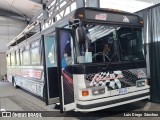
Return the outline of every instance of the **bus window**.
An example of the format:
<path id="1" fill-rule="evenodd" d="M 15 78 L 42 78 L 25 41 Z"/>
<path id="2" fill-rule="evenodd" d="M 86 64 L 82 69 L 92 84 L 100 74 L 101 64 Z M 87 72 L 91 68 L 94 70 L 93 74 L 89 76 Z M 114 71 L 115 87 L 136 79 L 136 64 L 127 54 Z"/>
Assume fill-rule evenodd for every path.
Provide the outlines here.
<path id="1" fill-rule="evenodd" d="M 81 44 L 79 44 L 79 50 L 77 50 L 77 55 L 84 56 L 85 56 L 85 60 L 86 60 L 86 53 L 87 52 L 91 53 L 90 58 L 93 63 L 107 62 L 111 61 L 112 56 L 114 52 L 114 41 L 116 41 L 117 40 L 116 35 L 116 28 L 111 26 L 92 25 L 87 25 L 85 31 L 85 43 Z M 87 61 L 83 61 L 85 62 Z"/>
<path id="2" fill-rule="evenodd" d="M 57 66 L 57 62 L 56 55 L 57 55 L 56 51 L 57 53 L 56 48 L 56 43 L 55 39 L 56 41 L 55 36 L 45 36 L 44 40 L 45 38 L 45 45 L 46 59 L 46 63 L 47 67 L 56 67 Z"/>
<path id="3" fill-rule="evenodd" d="M 34 65 L 40 65 L 40 49 L 39 45 L 40 41 L 38 40 L 37 40 L 31 43 L 31 64 Z"/>
<path id="4" fill-rule="evenodd" d="M 142 32 L 141 28 L 135 28 L 127 27 L 123 27 L 121 28 L 117 31 L 118 35 L 118 38 L 120 42 L 120 47 L 121 45 L 120 49 L 122 54 L 122 60 L 127 61 L 144 60 L 143 49 L 142 36 Z"/>
<path id="5" fill-rule="evenodd" d="M 11 65 L 14 66 L 15 64 L 15 52 L 12 52 L 11 55 Z"/>
<path id="6" fill-rule="evenodd" d="M 40 56 L 39 47 L 35 47 L 37 48 L 32 48 L 31 51 L 31 64 L 34 65 L 40 65 Z"/>
<path id="7" fill-rule="evenodd" d="M 95 25 L 91 25 L 87 24 L 85 30 L 85 42 L 82 44 L 79 43 L 77 49 L 78 47 L 77 54 L 77 59 L 79 54 L 79 56 L 80 56 L 89 57 L 87 56 L 86 56 L 86 52 L 90 52 L 91 54 L 91 61 L 92 63 L 96 63 L 114 61 L 120 61 L 120 60 L 124 61 L 143 60 L 144 60 L 143 49 L 142 36 L 142 32 L 141 28 L 125 27 L 120 27 L 107 26 Z"/>
<path id="8" fill-rule="evenodd" d="M 23 62 L 22 61 L 22 48 L 20 51 L 20 64 L 21 66 Z"/>
<path id="9" fill-rule="evenodd" d="M 20 65 L 20 60 L 19 55 L 19 51 L 16 51 L 16 65 Z"/>
<path id="10" fill-rule="evenodd" d="M 22 64 L 25 65 L 30 65 L 30 55 L 29 50 L 26 50 L 22 52 Z"/>
<path id="11" fill-rule="evenodd" d="M 7 66 L 10 66 L 10 54 L 7 54 Z"/>

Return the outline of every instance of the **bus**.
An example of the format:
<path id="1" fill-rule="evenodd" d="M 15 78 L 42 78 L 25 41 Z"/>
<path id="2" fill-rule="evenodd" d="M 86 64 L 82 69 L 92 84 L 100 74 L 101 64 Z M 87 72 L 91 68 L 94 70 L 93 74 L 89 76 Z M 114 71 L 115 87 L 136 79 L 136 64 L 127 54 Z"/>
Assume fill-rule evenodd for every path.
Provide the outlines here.
<path id="1" fill-rule="evenodd" d="M 149 77 L 147 76 L 145 54 L 143 43 L 143 36 L 142 32 L 143 26 L 143 19 L 135 14 L 116 10 L 97 8 L 87 7 L 83 7 L 77 9 L 61 20 L 57 22 L 48 28 L 26 39 L 17 41 L 10 44 L 11 48 L 7 53 L 8 67 L 8 71 L 7 73 L 9 81 L 13 82 L 14 86 L 19 86 L 41 97 L 48 104 L 59 102 L 61 111 L 69 111 L 71 110 L 83 112 L 87 112 L 101 110 L 150 98 L 150 86 L 148 81 Z"/>

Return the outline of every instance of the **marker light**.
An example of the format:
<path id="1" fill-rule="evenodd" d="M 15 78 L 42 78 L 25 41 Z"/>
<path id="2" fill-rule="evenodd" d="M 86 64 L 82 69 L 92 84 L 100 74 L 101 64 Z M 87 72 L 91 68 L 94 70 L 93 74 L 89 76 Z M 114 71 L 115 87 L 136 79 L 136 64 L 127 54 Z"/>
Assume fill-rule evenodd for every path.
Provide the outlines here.
<path id="1" fill-rule="evenodd" d="M 89 95 L 89 91 L 87 90 L 83 90 L 82 92 L 82 96 L 88 96 Z"/>

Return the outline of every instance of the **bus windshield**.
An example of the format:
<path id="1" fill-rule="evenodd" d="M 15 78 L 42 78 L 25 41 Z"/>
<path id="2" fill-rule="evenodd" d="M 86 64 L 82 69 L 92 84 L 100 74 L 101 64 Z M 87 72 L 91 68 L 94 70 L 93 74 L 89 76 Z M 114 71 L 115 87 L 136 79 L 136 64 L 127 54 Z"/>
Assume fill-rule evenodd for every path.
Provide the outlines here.
<path id="1" fill-rule="evenodd" d="M 85 52 L 88 52 L 92 54 L 92 61 L 90 62 L 94 63 L 118 61 L 129 61 L 144 60 L 143 50 L 142 33 L 142 28 L 128 27 L 116 27 L 112 26 L 92 25 L 86 25 L 85 28 L 85 33 L 86 39 L 84 44 L 79 44 L 79 54 L 83 56 L 84 54 L 85 56 Z"/>

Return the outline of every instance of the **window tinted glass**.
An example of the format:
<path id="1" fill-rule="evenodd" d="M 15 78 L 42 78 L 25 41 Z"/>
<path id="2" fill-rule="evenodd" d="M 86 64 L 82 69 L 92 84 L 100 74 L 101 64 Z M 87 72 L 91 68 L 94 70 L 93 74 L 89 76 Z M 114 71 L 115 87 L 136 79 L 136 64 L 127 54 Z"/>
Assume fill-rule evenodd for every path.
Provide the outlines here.
<path id="1" fill-rule="evenodd" d="M 39 47 L 35 47 L 37 48 L 32 48 L 31 51 L 31 61 L 32 65 L 40 65 L 40 58 Z"/>
<path id="2" fill-rule="evenodd" d="M 29 50 L 24 51 L 22 52 L 23 62 L 22 60 L 23 65 L 29 65 L 30 63 L 30 57 Z"/>
<path id="3" fill-rule="evenodd" d="M 20 60 L 19 55 L 19 51 L 17 51 L 16 54 L 16 64 L 19 65 L 20 65 Z"/>
<path id="4" fill-rule="evenodd" d="M 11 65 L 15 65 L 15 52 L 12 52 L 11 55 Z"/>

